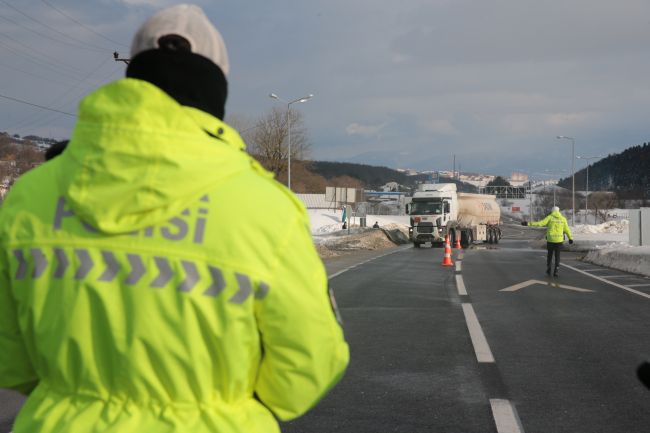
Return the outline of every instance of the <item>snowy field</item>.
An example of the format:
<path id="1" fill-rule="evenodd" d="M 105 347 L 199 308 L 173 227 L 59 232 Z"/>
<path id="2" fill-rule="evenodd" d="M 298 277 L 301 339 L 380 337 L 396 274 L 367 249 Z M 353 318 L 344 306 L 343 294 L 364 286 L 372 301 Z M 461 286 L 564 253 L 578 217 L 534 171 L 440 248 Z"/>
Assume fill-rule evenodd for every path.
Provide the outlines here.
<path id="1" fill-rule="evenodd" d="M 312 235 L 324 235 L 341 230 L 343 224 L 341 221 L 342 215 L 342 211 L 338 211 L 319 209 L 308 209 L 309 213 L 312 233 Z M 376 216 L 368 215 L 367 220 L 367 226 L 371 227 L 378 221 L 380 228 L 390 224 L 401 224 L 407 226 L 410 224 L 409 216 L 380 215 Z M 359 225 L 359 218 L 353 219 L 353 225 Z"/>

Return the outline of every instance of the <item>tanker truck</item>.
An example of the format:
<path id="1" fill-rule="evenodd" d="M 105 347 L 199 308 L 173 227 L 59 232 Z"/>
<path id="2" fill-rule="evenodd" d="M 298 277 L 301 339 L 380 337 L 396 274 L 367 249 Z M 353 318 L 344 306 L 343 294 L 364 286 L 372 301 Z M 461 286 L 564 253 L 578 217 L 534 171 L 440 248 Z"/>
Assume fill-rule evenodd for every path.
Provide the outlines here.
<path id="1" fill-rule="evenodd" d="M 500 222 L 500 209 L 495 201 L 496 195 L 457 193 L 455 184 L 420 184 L 417 191 L 406 205 L 406 213 L 410 215 L 409 237 L 415 247 L 430 241 L 433 247 L 443 243 L 448 233 L 452 245 L 456 244 L 456 240 L 459 236 L 463 246 L 471 245 L 474 241 L 482 241 L 486 243 L 498 243 L 501 237 Z"/>

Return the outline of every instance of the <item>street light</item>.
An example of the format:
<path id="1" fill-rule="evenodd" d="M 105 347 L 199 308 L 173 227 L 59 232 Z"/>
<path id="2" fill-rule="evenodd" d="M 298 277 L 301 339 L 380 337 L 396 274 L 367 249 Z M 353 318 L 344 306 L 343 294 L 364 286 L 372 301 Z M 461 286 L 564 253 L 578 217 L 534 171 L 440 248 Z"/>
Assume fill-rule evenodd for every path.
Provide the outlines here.
<path id="1" fill-rule="evenodd" d="M 572 157 L 573 155 L 572 164 L 572 183 L 573 181 L 572 188 L 572 226 L 575 226 L 575 169 L 574 165 L 575 159 L 575 146 L 574 139 L 569 137 L 561 136 L 557 136 L 556 139 L 570 139 L 572 142 Z"/>
<path id="2" fill-rule="evenodd" d="M 587 160 L 586 182 L 586 186 L 585 197 L 586 201 L 585 210 L 585 224 L 587 224 L 588 212 L 588 177 L 589 161 L 590 159 L 601 158 L 601 155 L 598 155 L 598 156 L 586 158 L 578 156 L 574 157 L 577 159 L 583 159 Z M 595 216 L 595 224 L 597 223 L 596 218 Z"/>
<path id="3" fill-rule="evenodd" d="M 553 178 L 555 183 L 555 174 L 562 172 L 566 172 L 566 170 L 554 171 L 548 170 L 544 170 L 547 172 L 553 173 Z M 557 183 L 556 182 L 554 186 L 554 208 L 556 205 L 556 196 L 555 192 L 557 187 Z"/>
<path id="4" fill-rule="evenodd" d="M 274 94 L 270 94 L 269 97 L 273 99 L 277 99 L 287 104 L 287 110 L 288 132 L 288 188 L 291 189 L 290 181 L 291 181 L 290 177 L 291 163 L 291 142 L 290 140 L 291 136 L 290 111 L 290 105 L 297 102 L 304 103 L 309 99 L 314 98 L 311 94 L 303 98 L 296 100 L 292 102 L 287 102 L 278 97 Z"/>

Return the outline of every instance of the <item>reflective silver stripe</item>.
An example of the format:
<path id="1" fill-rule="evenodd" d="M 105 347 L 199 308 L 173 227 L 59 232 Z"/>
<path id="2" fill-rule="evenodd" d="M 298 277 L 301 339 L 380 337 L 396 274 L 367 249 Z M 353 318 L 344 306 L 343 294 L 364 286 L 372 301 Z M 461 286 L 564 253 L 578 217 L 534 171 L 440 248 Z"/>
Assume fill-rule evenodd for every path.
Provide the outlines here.
<path id="1" fill-rule="evenodd" d="M 183 267 L 186 274 L 186 279 L 178 286 L 177 290 L 183 292 L 187 292 L 191 291 L 196 284 L 200 281 L 200 277 L 198 273 L 197 269 L 194 263 L 187 261 L 182 260 L 181 263 Z"/>
<path id="2" fill-rule="evenodd" d="M 205 196 L 201 197 L 200 201 L 205 202 L 209 202 L 209 198 L 208 195 L 203 195 Z"/>
<path id="3" fill-rule="evenodd" d="M 174 273 L 170 266 L 168 261 L 166 258 L 158 257 L 154 257 L 154 260 L 160 272 L 159 274 L 150 285 L 150 287 L 161 288 L 165 286 L 173 277 Z"/>
<path id="4" fill-rule="evenodd" d="M 28 262 L 25 260 L 24 255 L 22 250 L 18 249 L 13 251 L 14 256 L 18 259 L 19 264 L 14 278 L 16 280 L 24 279 L 26 277 L 28 268 Z"/>
<path id="5" fill-rule="evenodd" d="M 64 197 L 59 197 L 57 203 L 54 220 L 53 226 L 53 230 L 58 231 L 56 230 L 61 230 L 62 224 L 62 219 L 66 217 L 70 217 L 75 216 L 74 211 L 70 210 L 66 211 L 65 208 L 66 202 Z"/>
<path id="6" fill-rule="evenodd" d="M 236 278 L 239 286 L 239 291 L 228 301 L 231 303 L 241 304 L 248 299 L 248 298 L 252 293 L 252 286 L 248 276 L 239 273 L 235 273 Z"/>
<path id="7" fill-rule="evenodd" d="M 127 277 L 124 282 L 126 284 L 133 285 L 137 284 L 140 279 L 147 272 L 143 264 L 142 260 L 139 255 L 133 254 L 127 254 L 127 258 L 130 264 L 132 269 L 130 273 Z"/>
<path id="8" fill-rule="evenodd" d="M 265 283 L 260 281 L 259 288 L 258 286 L 258 291 L 255 292 L 254 298 L 258 300 L 261 300 L 265 298 L 269 291 L 269 285 Z"/>
<path id="9" fill-rule="evenodd" d="M 56 278 L 62 278 L 69 265 L 69 261 L 65 252 L 62 248 L 54 248 L 54 251 L 57 258 L 58 264 L 57 268 L 53 277 Z"/>
<path id="10" fill-rule="evenodd" d="M 41 277 L 49 264 L 49 262 L 45 256 L 40 248 L 31 248 L 30 252 L 34 261 L 34 266 L 32 274 L 32 278 L 37 279 Z"/>
<path id="11" fill-rule="evenodd" d="M 194 236 L 193 242 L 197 244 L 201 244 L 203 241 L 204 234 L 206 222 L 206 218 L 197 218 L 196 228 Z"/>
<path id="12" fill-rule="evenodd" d="M 98 281 L 102 281 L 109 282 L 114 280 L 121 268 L 120 264 L 117 261 L 113 253 L 108 251 L 100 251 L 107 266 L 107 268 L 104 272 L 99 278 Z"/>
<path id="13" fill-rule="evenodd" d="M 226 283 L 223 277 L 222 271 L 220 269 L 208 266 L 208 268 L 213 280 L 213 284 L 207 288 L 203 294 L 205 296 L 216 297 L 226 288 Z"/>
<path id="14" fill-rule="evenodd" d="M 75 253 L 76 253 L 80 261 L 80 265 L 75 274 L 73 278 L 77 280 L 84 279 L 93 267 L 94 263 L 91 258 L 87 250 L 83 249 L 75 249 Z"/>
<path id="15" fill-rule="evenodd" d="M 185 216 L 190 216 L 190 212 L 189 209 L 185 209 L 181 214 Z"/>
<path id="16" fill-rule="evenodd" d="M 153 237 L 154 229 L 153 227 L 147 227 L 149 228 L 145 228 L 144 232 L 144 236 L 147 237 Z"/>
<path id="17" fill-rule="evenodd" d="M 208 214 L 208 209 L 204 208 L 200 208 L 199 211 L 200 214 Z"/>
<path id="18" fill-rule="evenodd" d="M 188 231 L 188 225 L 186 221 L 177 217 L 175 217 L 168 221 L 168 222 L 178 227 L 178 233 L 173 234 L 168 227 L 161 227 L 161 233 L 163 237 L 169 240 L 182 240 L 187 235 Z"/>

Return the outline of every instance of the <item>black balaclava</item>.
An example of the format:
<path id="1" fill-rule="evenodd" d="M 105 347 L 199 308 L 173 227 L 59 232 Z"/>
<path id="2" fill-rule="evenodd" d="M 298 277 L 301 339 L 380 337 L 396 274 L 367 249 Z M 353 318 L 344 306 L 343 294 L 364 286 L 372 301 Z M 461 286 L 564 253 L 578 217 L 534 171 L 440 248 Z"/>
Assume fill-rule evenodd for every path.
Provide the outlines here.
<path id="1" fill-rule="evenodd" d="M 162 37 L 160 41 L 161 48 L 144 51 L 140 53 L 132 59 L 126 73 L 127 78 L 133 78 L 146 81 L 160 88 L 182 105 L 196 108 L 223 120 L 225 113 L 225 104 L 227 96 L 227 81 L 222 71 L 215 63 L 203 56 L 181 49 L 174 49 L 164 48 Z"/>

